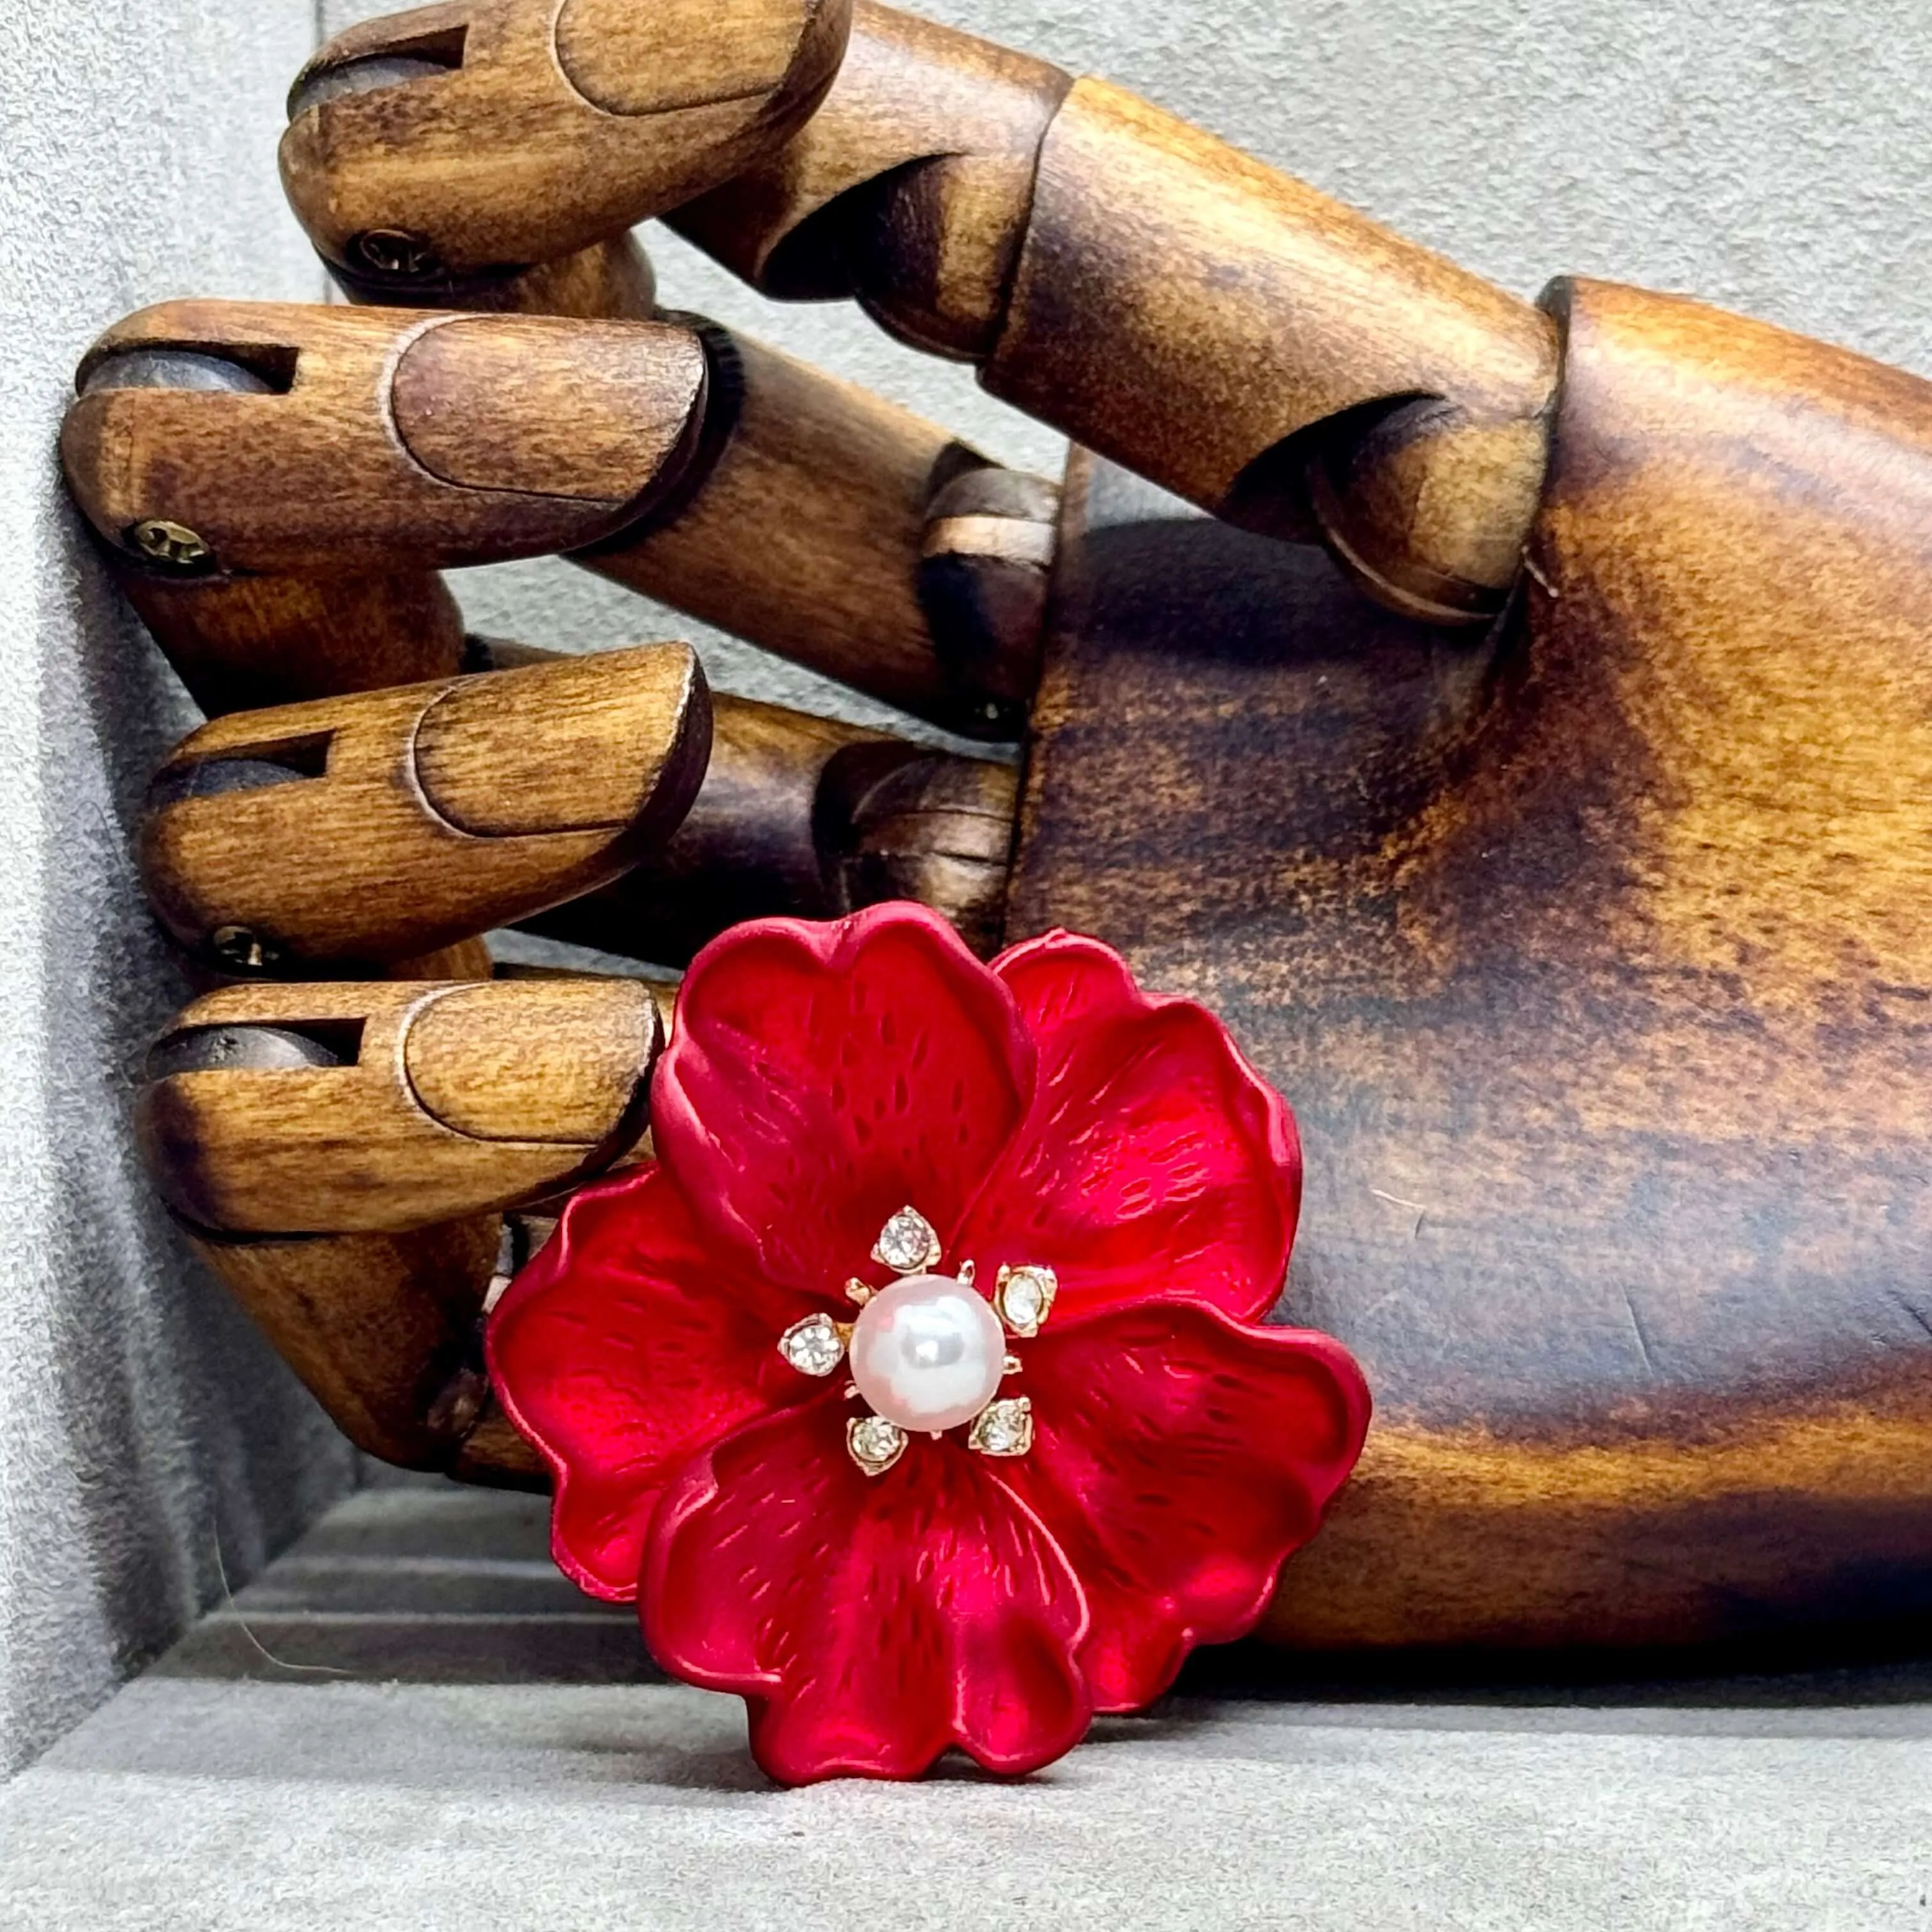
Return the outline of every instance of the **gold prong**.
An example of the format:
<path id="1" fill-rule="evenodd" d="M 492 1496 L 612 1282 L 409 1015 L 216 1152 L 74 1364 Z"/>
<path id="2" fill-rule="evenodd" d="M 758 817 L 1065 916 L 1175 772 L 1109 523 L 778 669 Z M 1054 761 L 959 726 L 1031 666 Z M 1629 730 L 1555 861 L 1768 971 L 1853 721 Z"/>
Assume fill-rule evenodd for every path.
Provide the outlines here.
<path id="1" fill-rule="evenodd" d="M 780 1337 L 778 1350 L 794 1367 L 811 1376 L 826 1376 L 834 1372 L 844 1358 L 850 1326 L 838 1323 L 824 1312 L 817 1312 L 791 1324 Z"/>
<path id="2" fill-rule="evenodd" d="M 1034 1423 L 1030 1397 L 998 1398 L 988 1403 L 975 1419 L 968 1433 L 968 1447 L 975 1452 L 994 1457 L 1015 1457 L 1029 1453 L 1034 1441 Z"/>
<path id="3" fill-rule="evenodd" d="M 1021 1372 L 1022 1366 L 1020 1358 L 1016 1354 L 1009 1352 L 1004 1358 L 1003 1373 L 1007 1375 L 1016 1374 Z"/>
<path id="4" fill-rule="evenodd" d="M 992 1300 L 996 1311 L 1010 1333 L 1024 1338 L 1036 1335 L 1049 1314 L 1057 1292 L 1057 1278 L 1052 1268 L 1040 1264 L 1003 1265 L 998 1270 Z"/>
<path id="5" fill-rule="evenodd" d="M 930 1222 L 909 1204 L 895 1213 L 882 1227 L 871 1258 L 903 1276 L 930 1272 L 938 1266 L 943 1252 L 940 1239 Z"/>
<path id="6" fill-rule="evenodd" d="M 976 1263 L 970 1258 L 960 1263 L 956 1278 L 963 1286 L 970 1287 L 974 1285 L 976 1272 Z"/>
<path id="7" fill-rule="evenodd" d="M 850 1420 L 847 1426 L 848 1450 L 856 1466 L 869 1476 L 881 1475 L 896 1462 L 904 1451 L 908 1438 L 904 1431 L 884 1418 L 870 1414 Z"/>
<path id="8" fill-rule="evenodd" d="M 844 1292 L 848 1299 L 861 1307 L 871 1299 L 875 1291 L 868 1285 L 855 1276 L 849 1279 L 845 1285 Z"/>
<path id="9" fill-rule="evenodd" d="M 857 1384 L 853 1382 L 848 1382 L 843 1391 L 843 1399 L 849 1400 L 858 1398 L 861 1392 Z"/>

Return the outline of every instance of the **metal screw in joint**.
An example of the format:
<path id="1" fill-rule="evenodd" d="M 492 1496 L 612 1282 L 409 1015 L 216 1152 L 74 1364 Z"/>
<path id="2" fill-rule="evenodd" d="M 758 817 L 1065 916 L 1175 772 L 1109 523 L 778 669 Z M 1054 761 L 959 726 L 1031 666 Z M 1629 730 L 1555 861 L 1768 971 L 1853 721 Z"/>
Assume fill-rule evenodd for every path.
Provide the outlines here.
<path id="1" fill-rule="evenodd" d="M 440 274 L 442 264 L 432 244 L 425 237 L 400 230 L 378 230 L 359 232 L 350 241 L 347 251 L 355 263 L 377 275 L 396 280 L 422 280 Z"/>
<path id="2" fill-rule="evenodd" d="M 147 518 L 131 525 L 126 536 L 129 544 L 146 562 L 160 568 L 183 573 L 206 572 L 213 567 L 214 556 L 211 548 L 199 533 L 184 525 L 163 518 Z"/>
<path id="3" fill-rule="evenodd" d="M 215 929 L 209 937 L 209 948 L 213 955 L 225 965 L 238 972 L 260 973 L 276 965 L 281 956 L 280 949 L 262 940 L 246 927 L 230 924 Z"/>

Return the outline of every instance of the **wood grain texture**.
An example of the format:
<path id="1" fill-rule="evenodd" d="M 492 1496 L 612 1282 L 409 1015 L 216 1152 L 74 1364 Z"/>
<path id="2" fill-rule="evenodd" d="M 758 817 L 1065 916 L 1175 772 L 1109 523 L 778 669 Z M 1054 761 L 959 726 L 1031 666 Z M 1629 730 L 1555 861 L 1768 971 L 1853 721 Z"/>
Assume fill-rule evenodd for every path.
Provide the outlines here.
<path id="1" fill-rule="evenodd" d="M 674 475 L 695 432 L 706 373 L 703 352 L 689 332 L 632 323 L 501 315 L 451 319 L 408 342 L 392 376 L 389 406 L 395 431 L 411 457 L 433 476 L 478 492 L 509 490 L 599 504 L 641 500 L 663 475 Z M 598 389 L 598 406 L 585 410 L 579 400 L 586 386 Z M 652 344 L 650 355 L 637 353 L 640 340 Z"/>
<path id="2" fill-rule="evenodd" d="M 599 980 L 550 982 L 544 988 L 541 1048 L 500 1027 L 500 994 L 493 984 L 458 990 L 428 1005 L 409 1028 L 404 1051 L 404 1074 L 418 1104 L 446 1127 L 478 1141 L 539 1142 L 577 1146 L 596 1144 L 611 1132 L 610 1097 L 635 1081 L 638 1068 L 650 1065 L 660 1032 L 656 1006 L 650 998 L 614 1000 Z M 573 1070 L 571 1079 L 560 1081 L 554 1070 L 561 1064 Z"/>
<path id="3" fill-rule="evenodd" d="M 644 1102 L 662 1030 L 652 991 L 634 981 L 580 978 L 460 984 L 386 982 L 232 986 L 203 997 L 181 1013 L 158 1054 L 210 1028 L 266 1028 L 322 1044 L 340 1064 L 223 1066 L 159 1074 L 141 1089 L 136 1120 L 143 1151 L 172 1209 L 194 1227 L 218 1234 L 394 1233 L 548 1198 L 608 1166 L 634 1145 L 645 1130 Z M 539 1084 L 550 1089 L 531 1113 L 533 1132 L 511 1138 L 506 1110 L 531 1099 Z M 440 1006 L 434 1026 L 418 1041 L 416 1030 Z"/>
<path id="4" fill-rule="evenodd" d="M 137 312 L 101 337 L 82 363 L 61 446 L 70 488 L 103 538 L 126 548 L 145 520 L 162 518 L 194 532 L 206 550 L 203 572 L 334 574 L 432 568 L 532 555 L 590 542 L 631 522 L 675 484 L 694 446 L 704 400 L 705 361 L 689 330 L 648 322 L 601 324 L 554 316 L 463 316 L 403 310 L 181 301 Z M 184 349 L 260 369 L 271 386 L 254 394 L 158 387 L 89 388 L 93 372 L 118 354 L 160 346 Z M 559 493 L 578 448 L 592 452 L 570 494 Z"/>
<path id="5" fill-rule="evenodd" d="M 1201 506 L 1267 535 L 1320 536 L 1364 590 L 1402 614 L 1443 625 L 1487 622 L 1510 586 L 1541 486 L 1556 371 L 1553 331 L 1538 310 L 1133 96 L 861 0 L 843 68 L 818 112 L 772 157 L 673 217 L 682 231 L 774 296 L 854 296 L 884 326 L 915 345 L 981 362 L 987 388 Z"/>
<path id="6" fill-rule="evenodd" d="M 182 578 L 157 574 L 114 546 L 106 551 L 121 586 L 199 706 L 208 716 L 452 676 L 464 667 L 462 619 L 453 596 L 435 572 L 410 570 L 316 578 L 280 574 Z M 650 320 L 655 311 L 655 284 L 649 260 L 628 233 L 515 275 L 454 290 L 447 284 L 409 291 L 412 304 L 602 319 Z"/>
<path id="7" fill-rule="evenodd" d="M 646 8 L 608 0 L 454 0 L 352 26 L 322 48 L 296 82 L 279 161 L 290 202 L 325 258 L 363 273 L 394 264 L 400 280 L 525 266 L 570 254 L 620 232 L 753 164 L 809 113 L 836 69 L 847 32 L 845 0 L 679 0 Z"/>
<path id="8" fill-rule="evenodd" d="M 784 299 L 858 296 L 883 325 L 916 346 L 953 356 L 983 357 L 996 340 L 1031 197 L 1036 151 L 1070 78 L 1047 63 L 868 0 L 856 0 L 845 58 L 824 102 L 794 137 L 767 159 L 669 216 L 669 223 L 765 292 Z"/>
<path id="9" fill-rule="evenodd" d="M 1214 512 L 1275 535 L 1317 515 L 1376 588 L 1412 616 L 1453 620 L 1494 608 L 1512 580 L 1542 479 L 1546 415 L 1556 377 L 1555 338 L 1545 317 L 1460 269 L 1118 88 L 1087 80 L 1074 87 L 1047 132 L 1006 326 L 983 376 L 989 391 L 1055 423 L 1079 442 Z M 1393 406 L 1421 400 L 1388 451 L 1363 446 Z M 1319 457 L 1329 500 L 1309 500 L 1307 466 Z M 1318 448 L 1322 435 L 1340 435 L 1342 452 Z"/>
<path id="10" fill-rule="evenodd" d="M 117 580 L 197 704 L 208 716 L 449 676 L 460 670 L 464 646 L 461 615 L 442 579 L 430 572 L 377 573 L 324 580 L 282 574 L 183 580 L 158 576 L 116 553 Z"/>
<path id="11" fill-rule="evenodd" d="M 1917 1612 L 1932 1598 L 1931 1114 L 1932 937 L 1922 916 L 1932 860 L 1932 390 L 1912 377 L 1692 304 L 1584 284 L 1555 304 L 1568 338 L 1553 472 L 1522 606 L 1487 638 L 1459 644 L 1363 605 L 1319 554 L 1214 526 L 1101 465 L 1068 562 L 1031 761 L 1010 934 L 1063 922 L 1124 945 L 1149 983 L 1206 1000 L 1297 1108 L 1307 1154 L 1308 1194 L 1284 1314 L 1336 1331 L 1363 1359 L 1379 1405 L 1361 1468 L 1317 1541 L 1287 1570 L 1268 1631 L 1311 1645 L 1522 1645 L 1719 1640 Z"/>
<path id="12" fill-rule="evenodd" d="M 237 929 L 252 936 L 277 970 L 320 962 L 377 961 L 424 952 L 542 909 L 610 879 L 674 830 L 698 791 L 709 758 L 709 692 L 688 647 L 664 645 L 226 716 L 190 735 L 157 776 L 140 838 L 142 878 L 158 914 L 184 946 L 232 957 Z"/>
<path id="13" fill-rule="evenodd" d="M 716 934 L 741 920 L 774 915 L 827 919 L 886 898 L 915 897 L 944 912 L 976 950 L 988 954 L 998 946 L 1014 827 L 1018 774 L 1012 766 L 915 745 L 890 735 L 722 694 L 716 697 L 712 755 L 698 800 L 667 843 L 610 885 L 524 922 L 552 936 L 667 965 L 681 966 Z"/>
<path id="14" fill-rule="evenodd" d="M 498 1252 L 500 1217 L 485 1214 L 398 1233 L 230 1240 L 194 1234 L 193 1245 L 352 1442 L 366 1452 L 406 1468 L 445 1468 L 458 1457 L 477 1419 L 475 1404 L 443 1400 L 459 1376 Z"/>
<path id="15" fill-rule="evenodd" d="M 907 710 L 962 731 L 1008 735 L 1018 727 L 1014 689 L 1030 686 L 1036 639 L 942 650 L 921 598 L 921 566 L 934 496 L 961 472 L 986 467 L 987 460 L 911 412 L 757 343 L 706 325 L 703 333 L 712 358 L 712 417 L 689 488 L 650 521 L 576 558 L 589 568 Z"/>

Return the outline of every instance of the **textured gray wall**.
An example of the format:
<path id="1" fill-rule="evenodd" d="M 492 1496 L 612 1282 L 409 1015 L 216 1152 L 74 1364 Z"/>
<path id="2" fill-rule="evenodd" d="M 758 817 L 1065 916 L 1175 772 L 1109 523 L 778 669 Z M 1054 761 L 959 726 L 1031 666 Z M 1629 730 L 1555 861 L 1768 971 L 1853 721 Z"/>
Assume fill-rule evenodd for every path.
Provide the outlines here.
<path id="1" fill-rule="evenodd" d="M 128 836 L 144 773 L 188 716 L 79 538 L 56 490 L 52 440 L 74 357 L 99 328 L 130 306 L 174 292 L 310 296 L 321 285 L 277 196 L 272 154 L 284 88 L 314 37 L 310 0 L 0 0 L 0 136 L 8 209 L 0 221 L 0 502 L 14 543 L 0 598 L 0 1160 L 8 1237 L 0 1252 L 0 1770 L 35 1752 L 217 1590 L 216 1537 L 236 1577 L 349 1478 L 348 1459 L 311 1406 L 168 1234 L 133 1165 L 124 1130 L 137 1045 L 182 994 L 137 907 Z M 1932 49 L 1932 11 L 1911 0 L 1863 5 L 1700 0 L 941 0 L 940 17 L 1128 84 L 1526 293 L 1564 269 L 1682 287 L 1921 369 L 1932 368 L 1932 290 L 1900 272 L 1928 253 L 1918 92 Z M 966 371 L 921 361 L 840 309 L 775 310 L 668 236 L 649 236 L 667 300 L 737 323 L 924 410 L 1008 460 L 1052 469 L 1058 440 L 981 396 Z M 479 628 L 585 648 L 694 629 L 557 565 L 465 572 L 458 590 Z M 698 633 L 721 686 L 867 714 L 856 703 L 740 646 Z M 328 31 L 375 8 L 322 1 Z"/>
<path id="2" fill-rule="evenodd" d="M 169 1229 L 136 1168 L 125 1125 L 140 1044 L 185 994 L 140 909 L 128 854 L 136 807 L 148 770 L 191 716 L 142 633 L 109 587 L 59 490 L 53 440 L 79 353 L 108 321 L 138 304 L 185 291 L 311 296 L 320 279 L 279 200 L 272 164 L 280 92 L 313 36 L 308 0 L 215 8 L 174 0 L 8 0 L 0 22 L 0 526 L 10 538 L 0 585 L 0 1772 L 20 1764 L 101 1698 L 131 1664 L 166 1642 L 218 1588 L 216 1538 L 231 1573 L 248 1573 L 350 1480 L 351 1461 L 308 1398 Z"/>

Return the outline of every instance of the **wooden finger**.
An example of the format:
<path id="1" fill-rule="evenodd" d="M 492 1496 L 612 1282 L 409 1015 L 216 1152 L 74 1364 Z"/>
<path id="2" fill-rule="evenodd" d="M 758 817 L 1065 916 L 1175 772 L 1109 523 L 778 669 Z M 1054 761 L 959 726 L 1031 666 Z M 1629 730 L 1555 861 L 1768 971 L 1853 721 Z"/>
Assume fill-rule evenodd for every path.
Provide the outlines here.
<path id="1" fill-rule="evenodd" d="M 792 300 L 857 296 L 897 335 L 940 353 L 981 360 L 995 345 L 1025 224 L 1040 145 L 1072 78 L 1051 64 L 908 14 L 858 0 L 844 58 L 823 104 L 790 140 L 716 190 L 674 212 L 670 224 L 770 295 Z"/>
<path id="2" fill-rule="evenodd" d="M 183 301 L 141 311 L 107 332 L 83 362 L 62 439 L 69 487 L 98 532 L 150 567 L 183 576 L 259 572 L 320 574 L 436 567 L 533 554 L 592 542 L 635 520 L 675 484 L 694 448 L 703 416 L 706 358 L 692 332 L 662 323 Z M 251 391 L 152 380 L 153 358 L 161 352 L 248 370 L 260 384 Z"/>
<path id="3" fill-rule="evenodd" d="M 136 1114 L 143 1152 L 170 1207 L 192 1226 L 218 1235 L 399 1232 L 548 1198 L 620 1157 L 644 1132 L 648 1078 L 663 1035 L 654 992 L 637 981 L 578 978 L 462 984 L 382 982 L 228 986 L 188 1007 L 154 1052 Z M 280 1057 L 264 1064 L 263 1032 Z"/>
<path id="4" fill-rule="evenodd" d="M 502 1217 L 487 1214 L 395 1233 L 230 1239 L 190 1230 L 194 1248 L 244 1308 L 351 1442 L 367 1453 L 404 1467 L 437 1468 L 454 1462 L 480 1418 L 484 1394 L 467 1358 L 499 1251 Z"/>
<path id="5" fill-rule="evenodd" d="M 769 158 L 676 214 L 676 226 L 772 295 L 850 294 L 902 339 L 980 362 L 988 388 L 1199 506 L 1264 534 L 1322 537 L 1363 586 L 1401 613 L 1440 624 L 1486 622 L 1514 580 L 1543 480 L 1556 362 L 1554 332 L 1539 311 L 1115 87 L 1082 80 L 860 0 L 844 64 L 816 115 Z"/>
<path id="6" fill-rule="evenodd" d="M 970 476 L 1012 476 L 914 413 L 747 338 L 708 324 L 701 328 L 713 371 L 705 439 L 685 491 L 628 532 L 576 557 L 587 567 L 931 721 L 974 736 L 1011 736 L 1018 730 L 1036 677 L 1057 492 L 1036 478 L 982 491 L 986 507 L 976 523 L 946 522 L 944 494 Z"/>
<path id="7" fill-rule="evenodd" d="M 553 937 L 667 965 L 680 966 L 717 933 L 745 919 L 779 915 L 824 920 L 889 898 L 915 898 L 944 913 L 975 950 L 988 955 L 1000 945 L 1018 784 L 1015 766 L 912 744 L 891 735 L 719 693 L 715 698 L 712 756 L 695 802 L 668 841 L 610 884 L 521 923 Z"/>
<path id="8" fill-rule="evenodd" d="M 1118 88 L 1082 80 L 1068 94 L 1046 134 L 1003 331 L 983 374 L 987 388 L 1192 501 L 1265 534 L 1294 533 L 1310 515 L 1346 564 L 1404 614 L 1438 621 L 1486 618 L 1514 579 L 1541 488 L 1557 364 L 1554 331 L 1537 310 Z"/>
<path id="9" fill-rule="evenodd" d="M 202 710 L 208 716 L 454 676 L 463 666 L 462 616 L 442 579 L 433 572 L 388 572 L 323 580 L 280 574 L 198 579 L 170 578 L 134 566 L 116 573 L 122 589 Z"/>
<path id="10" fill-rule="evenodd" d="M 848 28 L 847 0 L 668 0 L 648 8 L 610 0 L 454 0 L 354 26 L 326 44 L 296 80 L 280 152 L 281 176 L 292 203 L 324 256 L 364 276 L 393 283 L 480 277 L 567 254 L 622 230 L 738 172 L 783 139 L 814 106 L 838 64 Z"/>
<path id="11" fill-rule="evenodd" d="M 140 842 L 143 878 L 158 913 L 180 943 L 231 967 L 296 972 L 320 962 L 374 961 L 416 955 L 532 913 L 611 878 L 673 831 L 698 791 L 710 753 L 710 698 L 694 656 L 682 645 L 664 645 L 226 716 L 190 735 L 155 777 Z"/>
<path id="12" fill-rule="evenodd" d="M 198 705 L 208 716 L 452 676 L 464 668 L 464 628 L 456 602 L 436 572 L 414 569 L 315 578 L 282 574 L 182 574 L 116 544 L 103 547 L 122 587 Z M 458 291 L 443 284 L 408 290 L 410 305 L 478 307 L 494 312 L 577 315 L 592 319 L 650 319 L 655 312 L 655 284 L 649 260 L 633 237 L 627 234 L 508 278 Z M 125 351 L 93 378 L 124 386 L 177 386 L 188 372 L 202 386 L 242 393 L 263 393 L 268 386 L 243 364 L 219 358 L 164 351 Z"/>

